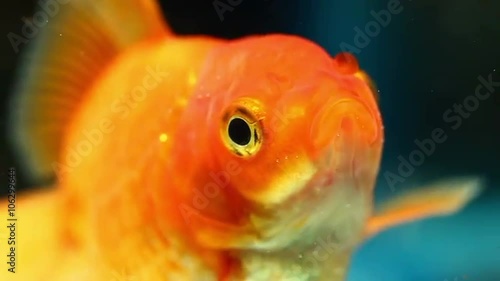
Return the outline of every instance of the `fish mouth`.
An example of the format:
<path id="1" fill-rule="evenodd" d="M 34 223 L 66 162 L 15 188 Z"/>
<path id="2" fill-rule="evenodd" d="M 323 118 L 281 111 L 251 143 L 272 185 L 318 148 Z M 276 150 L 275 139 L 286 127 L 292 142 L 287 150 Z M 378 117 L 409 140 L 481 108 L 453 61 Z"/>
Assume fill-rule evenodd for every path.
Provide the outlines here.
<path id="1" fill-rule="evenodd" d="M 311 146 L 318 152 L 315 159 L 315 165 L 319 171 L 326 175 L 332 175 L 337 179 L 345 177 L 356 179 L 360 179 L 368 175 L 372 178 L 374 172 L 378 172 L 378 166 L 380 161 L 383 138 L 383 133 L 380 115 L 374 106 L 362 100 L 353 93 L 349 97 L 331 98 L 325 103 L 314 117 L 311 124 L 310 131 Z M 355 185 L 361 188 L 370 188 L 366 182 L 361 181 Z"/>
<path id="2" fill-rule="evenodd" d="M 369 195 L 353 185 L 357 184 L 352 180 L 344 180 L 334 177 L 333 173 L 329 170 L 318 171 L 302 190 L 266 214 L 252 215 L 250 219 L 251 226 L 259 232 L 259 239 L 250 246 L 254 249 L 276 251 L 284 249 L 291 249 L 302 250 L 312 247 L 319 238 L 333 235 L 343 246 L 354 245 L 358 241 L 367 218 L 370 204 Z"/>
<path id="3" fill-rule="evenodd" d="M 294 192 L 278 205 L 272 207 L 267 216 L 255 215 L 251 217 L 251 224 L 260 232 L 260 240 L 252 246 L 261 249 L 274 250 L 286 247 L 309 247 L 315 238 L 333 233 L 343 245 L 351 245 L 358 241 L 371 209 L 372 194 L 381 156 L 381 126 L 375 112 L 358 99 L 352 98 L 343 98 L 328 101 L 312 121 L 310 138 L 315 152 L 308 161 L 312 168 L 306 173 L 297 173 L 302 176 L 288 182 L 300 183 L 300 187 L 294 188 Z"/>

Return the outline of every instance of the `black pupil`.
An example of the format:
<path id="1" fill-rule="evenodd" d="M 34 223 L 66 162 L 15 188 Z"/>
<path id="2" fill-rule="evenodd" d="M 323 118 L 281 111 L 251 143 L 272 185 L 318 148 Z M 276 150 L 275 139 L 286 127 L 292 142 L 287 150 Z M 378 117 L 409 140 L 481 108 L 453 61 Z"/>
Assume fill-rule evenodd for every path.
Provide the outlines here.
<path id="1" fill-rule="evenodd" d="M 251 130 L 247 122 L 240 118 L 235 118 L 230 121 L 228 129 L 228 134 L 232 141 L 239 145 L 243 145 L 242 146 L 246 145 L 250 142 L 251 138 Z"/>

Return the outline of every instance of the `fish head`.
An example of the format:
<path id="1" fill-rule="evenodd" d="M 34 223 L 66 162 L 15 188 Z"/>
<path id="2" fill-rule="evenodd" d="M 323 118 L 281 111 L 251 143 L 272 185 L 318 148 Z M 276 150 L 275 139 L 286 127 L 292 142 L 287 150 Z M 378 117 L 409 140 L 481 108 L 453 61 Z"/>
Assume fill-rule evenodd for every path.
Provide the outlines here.
<path id="1" fill-rule="evenodd" d="M 366 75 L 359 70 L 355 57 L 344 53 L 332 58 L 327 52 L 308 40 L 286 35 L 270 35 L 245 38 L 220 46 L 211 53 L 199 78 L 197 87 L 186 112 L 185 125 L 181 127 L 179 150 L 187 146 L 182 155 L 189 170 L 196 171 L 187 187 L 197 189 L 198 197 L 202 196 L 209 202 L 202 208 L 195 208 L 199 218 L 196 230 L 205 244 L 213 247 L 275 250 L 293 245 L 304 247 L 312 243 L 313 237 L 335 230 L 338 239 L 351 239 L 359 234 L 371 209 L 373 188 L 378 172 L 383 140 L 383 128 L 378 106 Z M 197 129 L 191 129 L 195 119 Z"/>

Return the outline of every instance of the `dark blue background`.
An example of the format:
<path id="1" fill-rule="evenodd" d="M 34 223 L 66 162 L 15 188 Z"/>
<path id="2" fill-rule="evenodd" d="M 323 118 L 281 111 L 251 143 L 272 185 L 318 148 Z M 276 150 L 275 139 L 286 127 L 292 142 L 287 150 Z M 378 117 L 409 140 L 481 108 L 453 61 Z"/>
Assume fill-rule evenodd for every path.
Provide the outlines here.
<path id="1" fill-rule="evenodd" d="M 484 77 L 491 73 L 494 81 L 500 81 L 500 2 L 492 0 L 475 1 L 455 0 L 401 0 L 402 12 L 392 16 L 390 21 L 357 55 L 361 65 L 374 79 L 380 91 L 380 105 L 385 124 L 386 141 L 382 168 L 377 190 L 377 202 L 434 179 L 458 175 L 480 175 L 486 179 L 487 190 L 481 197 L 459 214 L 452 217 L 433 219 L 397 228 L 384 233 L 367 242 L 356 255 L 349 280 L 358 281 L 424 280 L 432 281 L 457 280 L 500 281 L 500 165 L 500 87 L 487 99 L 454 131 L 443 118 L 444 112 L 474 93 L 480 74 Z M 355 27 L 362 29 L 374 19 L 370 12 L 386 9 L 388 0 L 356 0 L 344 1 L 322 0 L 244 0 L 231 11 L 225 12 L 221 21 L 211 1 L 193 0 L 175 1 L 161 1 L 164 12 L 177 32 L 187 34 L 209 34 L 229 38 L 258 33 L 280 32 L 297 34 L 317 42 L 332 54 L 339 52 L 342 41 L 354 46 L 356 32 Z M 20 34 L 23 23 L 20 18 L 32 16 L 36 1 L 2 3 L 0 22 L 0 66 L 1 104 L 5 106 L 0 113 L 0 129 L 5 132 L 6 101 L 19 59 L 6 36 L 10 31 Z M 408 155 L 417 148 L 414 141 L 429 138 L 434 128 L 442 128 L 449 138 L 437 147 L 406 180 L 390 189 L 384 175 L 387 171 L 397 174 L 398 156 L 408 159 Z M 8 167 L 17 165 L 3 136 L 0 140 L 1 171 L 6 171 Z M 21 186 L 32 185 L 23 180 L 22 167 L 17 167 Z"/>

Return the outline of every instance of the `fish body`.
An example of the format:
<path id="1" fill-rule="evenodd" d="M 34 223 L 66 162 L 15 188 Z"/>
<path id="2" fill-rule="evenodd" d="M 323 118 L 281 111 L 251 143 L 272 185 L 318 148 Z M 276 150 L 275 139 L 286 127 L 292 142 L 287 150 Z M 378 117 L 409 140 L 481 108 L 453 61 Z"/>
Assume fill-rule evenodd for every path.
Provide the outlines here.
<path id="1" fill-rule="evenodd" d="M 14 95 L 13 104 L 16 109 L 11 115 L 12 132 L 20 155 L 34 178 L 54 178 L 53 187 L 18 195 L 19 225 L 26 225 L 19 232 L 18 245 L 19 266 L 16 273 L 1 272 L 9 280 L 244 280 L 248 281 L 277 280 L 309 281 L 318 280 L 344 280 L 352 253 L 363 240 L 390 226 L 428 216 L 455 212 L 476 195 L 479 184 L 475 181 L 456 182 L 456 188 L 435 187 L 436 192 L 421 192 L 407 195 L 377 215 L 373 209 L 373 193 L 383 148 L 383 125 L 372 84 L 352 55 L 342 54 L 332 57 L 315 43 L 297 36 L 278 34 L 251 36 L 234 40 L 225 40 L 202 36 L 177 36 L 163 21 L 157 4 L 150 0 L 134 0 L 124 3 L 114 0 L 95 2 L 76 0 L 61 6 L 61 12 L 44 30 L 26 62 L 25 75 Z"/>

